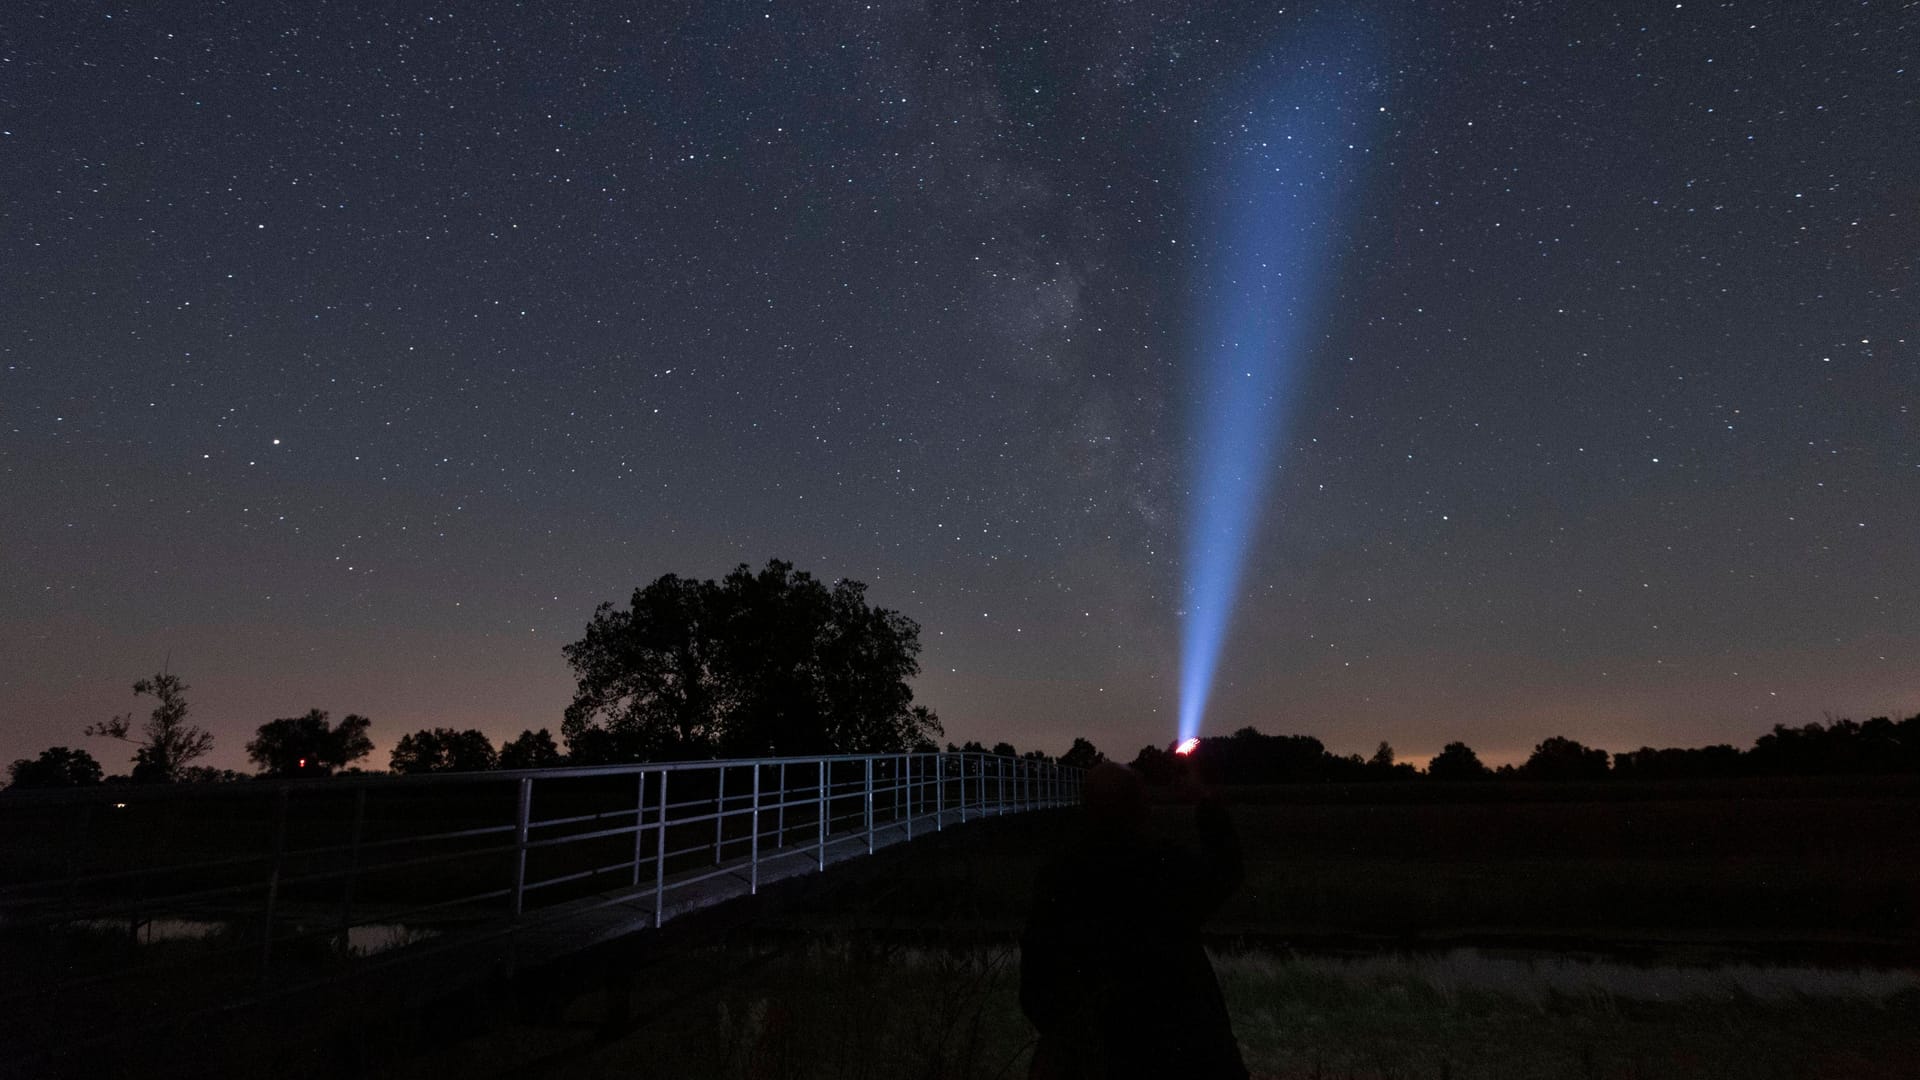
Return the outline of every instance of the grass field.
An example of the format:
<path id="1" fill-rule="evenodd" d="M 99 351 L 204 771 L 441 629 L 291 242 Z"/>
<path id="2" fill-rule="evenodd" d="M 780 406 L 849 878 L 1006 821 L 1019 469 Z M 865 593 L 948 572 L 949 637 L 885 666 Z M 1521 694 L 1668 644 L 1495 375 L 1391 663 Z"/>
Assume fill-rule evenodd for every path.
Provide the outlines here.
<path id="1" fill-rule="evenodd" d="M 1245 1057 L 1256 1076 L 1275 1078 L 1487 1078 L 1886 1078 L 1914 1076 L 1920 1065 L 1920 982 L 1912 972 L 1851 972 L 1752 965 L 1734 968 L 1639 967 L 1589 959 L 1496 955 L 1464 950 L 1436 956 L 1315 957 L 1259 952 L 1222 953 L 1214 957 Z M 701 990 L 655 1000 L 643 1022 L 609 1041 L 596 1038 L 590 1009 L 545 1027 L 497 1026 L 434 1060 L 394 1070 L 396 1079 L 459 1073 L 553 1077 L 974 1078 L 1024 1077 L 1034 1035 L 1016 1009 L 1018 952 L 1009 948 L 931 949 L 834 941 L 769 951 L 742 947 L 707 950 L 680 961 Z"/>
<path id="2" fill-rule="evenodd" d="M 1477 803 L 1459 789 L 1257 789 L 1226 792 L 1245 852 L 1248 881 L 1209 925 L 1221 945 L 1372 944 L 1391 947 L 1504 942 L 1650 948 L 1663 955 L 1821 957 L 1920 962 L 1920 782 L 1859 784 L 1807 783 L 1655 787 L 1634 798 L 1557 786 L 1529 794 L 1517 785 L 1488 785 Z M 1051 851 L 1073 841 L 1074 818 L 1064 814 L 1007 822 L 918 844 L 887 886 L 802 907 L 790 915 L 794 926 L 1011 935 L 1022 924 L 1032 880 Z M 1155 827 L 1173 837 L 1191 836 L 1191 811 L 1181 805 L 1156 806 Z"/>
<path id="3" fill-rule="evenodd" d="M 1587 789 L 1504 785 L 1480 790 L 1283 788 L 1227 792 L 1247 855 L 1248 881 L 1211 927 L 1217 966 L 1246 1058 L 1258 1077 L 1297 1078 L 1920 1077 L 1920 936 L 1915 923 L 1920 867 L 1920 786 L 1908 781 L 1814 782 Z M 597 1037 L 599 998 L 586 993 L 558 1025 L 494 1024 L 456 1049 L 469 1072 L 514 1076 L 1024 1077 L 1033 1033 L 1017 1010 L 1017 935 L 1039 866 L 1075 833 L 1070 813 L 973 825 L 878 857 L 870 868 L 759 917 L 724 943 L 640 972 L 639 1018 L 610 1040 Z M 1178 837 L 1192 828 L 1187 807 L 1157 806 L 1155 827 Z"/>

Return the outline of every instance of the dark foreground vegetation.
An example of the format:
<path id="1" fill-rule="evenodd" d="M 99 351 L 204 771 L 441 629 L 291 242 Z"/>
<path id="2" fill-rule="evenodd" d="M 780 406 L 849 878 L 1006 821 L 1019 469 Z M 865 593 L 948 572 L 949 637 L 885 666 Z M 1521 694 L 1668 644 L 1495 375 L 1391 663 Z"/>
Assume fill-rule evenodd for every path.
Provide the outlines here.
<path id="1" fill-rule="evenodd" d="M 1422 948 L 1519 943 L 1664 955 L 1844 959 L 1920 965 L 1920 777 L 1894 776 L 1667 783 L 1548 783 L 1284 785 L 1223 788 L 1245 850 L 1246 883 L 1209 925 L 1214 941 L 1297 947 Z M 915 845 L 908 870 L 885 896 L 857 909 L 807 911 L 808 924 L 935 934 L 1011 934 L 1024 920 L 1032 881 L 1048 852 L 1073 840 L 1072 815 L 1050 815 L 1016 831 L 991 830 L 962 843 Z M 1156 828 L 1177 838 L 1191 831 L 1191 809 L 1170 799 L 1155 809 Z"/>
<path id="2" fill-rule="evenodd" d="M 1920 962 L 1920 777 L 1894 775 L 1681 781 L 1324 783 L 1229 786 L 1223 789 L 1246 850 L 1247 882 L 1211 925 L 1209 938 L 1247 1059 L 1260 1077 L 1912 1076 L 1920 1003 L 1907 978 Z M 870 870 L 835 871 L 799 897 L 747 908 L 737 921 L 666 954 L 605 961 L 630 967 L 631 1007 L 610 1027 L 602 975 L 566 973 L 419 1016 L 339 1033 L 276 1064 L 278 1076 L 328 1075 L 345 1058 L 370 1075 L 861 1077 L 1023 1076 L 1031 1031 L 1017 1012 L 1014 945 L 1040 864 L 1076 834 L 1073 813 L 1016 816 L 957 828 L 874 857 Z M 448 811 L 498 817 L 508 808 L 399 798 L 368 815 L 382 830 L 445 825 Z M 264 841 L 210 802 L 207 816 L 172 829 L 173 843 Z M 400 905 L 421 883 L 373 881 L 355 904 Z M 1154 826 L 1178 837 L 1191 830 L 1191 809 L 1167 794 Z"/>
<path id="3" fill-rule="evenodd" d="M 1769 968 L 1710 971 L 1462 951 L 1434 957 L 1350 958 L 1239 950 L 1213 956 L 1246 1060 L 1255 1077 L 1277 1080 L 1545 1080 L 1549 1078 L 1909 1078 L 1920 1055 L 1920 995 L 1911 976 Z M 1007 948 L 938 949 L 838 937 L 789 944 L 715 946 L 656 974 L 699 987 L 694 993 L 652 1001 L 639 1023 L 606 1033 L 589 999 L 543 1025 L 503 1023 L 434 1057 L 396 1065 L 383 1075 L 405 1078 L 463 1074 L 569 1077 L 866 1078 L 995 1078 L 1025 1076 L 1034 1036 L 1017 1008 L 1018 954 Z"/>
<path id="4" fill-rule="evenodd" d="M 1248 882 L 1210 927 L 1210 945 L 1246 1059 L 1258 1078 L 1913 1077 L 1920 1051 L 1920 779 L 1883 777 L 1645 783 L 1319 784 L 1227 788 L 1247 852 Z M 1034 1034 L 1017 1009 L 1017 935 L 1040 863 L 1076 834 L 1072 815 L 1062 813 L 950 833 L 882 857 L 873 875 L 761 914 L 690 955 L 636 974 L 640 1004 L 626 1026 L 602 1030 L 600 997 L 586 990 L 538 1025 L 507 1018 L 474 1031 L 449 1052 L 461 1070 L 532 1076 L 1022 1077 Z M 1191 829 L 1190 809 L 1171 800 L 1156 809 L 1156 828 L 1178 836 Z M 392 1076 L 426 1076 L 426 1064 L 395 1063 Z"/>

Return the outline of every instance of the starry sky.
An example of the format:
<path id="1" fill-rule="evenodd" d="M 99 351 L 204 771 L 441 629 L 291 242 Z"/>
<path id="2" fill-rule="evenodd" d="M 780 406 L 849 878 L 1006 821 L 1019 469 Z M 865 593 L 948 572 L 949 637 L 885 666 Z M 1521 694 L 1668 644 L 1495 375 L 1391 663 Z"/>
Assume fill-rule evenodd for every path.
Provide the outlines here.
<path id="1" fill-rule="evenodd" d="M 1773 724 L 1920 711 L 1920 167 L 1919 14 L 1894 2 L 1342 5 L 1374 43 L 1366 72 L 1313 43 L 1311 6 L 1163 2 L 474 4 L 57 2 L 12 4 L 0 18 L 0 761 L 83 743 L 116 772 L 122 748 L 79 737 L 83 724 L 135 707 L 130 682 L 170 664 L 231 768 L 255 725 L 315 707 L 372 716 L 378 753 L 415 727 L 556 728 L 573 686 L 560 654 L 594 609 L 665 572 L 706 577 L 777 555 L 826 578 L 853 577 L 924 628 L 919 692 L 953 737 L 1060 751 L 1078 734 L 1121 756 L 1173 736 L 1200 314 L 1224 302 L 1208 208 L 1220 161 L 1262 129 L 1236 87 L 1277 84 L 1323 112 L 1369 108 L 1370 122 L 1330 167 L 1357 178 L 1336 219 L 1300 223 L 1334 256 L 1295 370 L 1205 727 L 1315 733 L 1341 753 L 1387 741 L 1416 760 L 1459 738 L 1497 763 L 1556 733 L 1612 749 L 1749 741 Z"/>

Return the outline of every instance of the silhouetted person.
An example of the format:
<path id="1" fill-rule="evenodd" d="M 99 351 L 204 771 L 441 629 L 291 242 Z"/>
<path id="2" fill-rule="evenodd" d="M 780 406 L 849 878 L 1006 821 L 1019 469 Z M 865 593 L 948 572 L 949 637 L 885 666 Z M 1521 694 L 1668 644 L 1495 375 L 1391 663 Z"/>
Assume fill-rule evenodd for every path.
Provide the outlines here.
<path id="1" fill-rule="evenodd" d="M 1237 1078 L 1247 1077 L 1216 978 L 1199 938 L 1199 926 L 1243 880 L 1238 840 L 1224 808 L 1212 797 L 1201 797 L 1195 811 L 1201 843 L 1199 852 L 1147 834 L 1148 804 L 1143 780 L 1127 767 L 1108 762 L 1090 771 L 1084 783 L 1085 830 L 1077 846 L 1046 866 L 1039 877 L 1031 918 L 1022 943 L 1021 1004 L 1040 1035 L 1030 1075 L 1037 1080 L 1108 1080 L 1112 1078 Z"/>

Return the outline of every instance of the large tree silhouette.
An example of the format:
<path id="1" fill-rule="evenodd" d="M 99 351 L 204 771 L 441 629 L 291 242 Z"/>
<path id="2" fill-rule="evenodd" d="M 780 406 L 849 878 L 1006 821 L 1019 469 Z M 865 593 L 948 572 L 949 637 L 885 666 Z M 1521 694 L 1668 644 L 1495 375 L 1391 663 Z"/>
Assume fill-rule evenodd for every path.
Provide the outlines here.
<path id="1" fill-rule="evenodd" d="M 627 609 L 601 604 L 582 637 L 562 650 L 578 681 L 561 730 L 575 762 L 841 752 L 879 752 L 928 747 L 941 729 L 931 711 L 913 705 L 907 680 L 918 673 L 919 625 L 897 612 L 869 605 L 863 584 L 843 580 L 830 586 L 778 559 L 756 572 L 743 564 L 716 583 L 665 575 L 635 592 Z"/>
<path id="2" fill-rule="evenodd" d="M 1601 749 L 1587 747 L 1575 740 L 1561 736 L 1548 737 L 1537 745 L 1531 756 L 1520 768 L 1519 774 L 1528 779 L 1559 781 L 1582 780 L 1604 780 L 1608 776 L 1610 755 Z"/>
<path id="3" fill-rule="evenodd" d="M 562 756 L 548 729 L 543 727 L 537 731 L 523 730 L 521 734 L 501 747 L 498 757 L 498 764 L 501 769 L 511 770 L 554 767 L 562 764 Z"/>
<path id="4" fill-rule="evenodd" d="M 411 774 L 492 770 L 497 764 L 497 753 L 485 733 L 472 729 L 433 728 L 421 730 L 402 737 L 390 753 L 390 768 L 394 773 Z"/>
<path id="5" fill-rule="evenodd" d="M 1084 737 L 1076 737 L 1068 751 L 1059 758 L 1060 765 L 1077 768 L 1089 769 L 1106 761 L 1106 756 Z"/>
<path id="6" fill-rule="evenodd" d="M 1464 743 L 1456 741 L 1445 745 L 1442 750 L 1429 761 L 1426 772 L 1429 777 L 1437 780 L 1458 781 L 1482 780 L 1491 776 L 1491 772 L 1481 761 L 1473 750 Z"/>
<path id="7" fill-rule="evenodd" d="M 312 708 L 305 716 L 275 719 L 259 726 L 255 738 L 246 745 L 247 756 L 270 776 L 325 776 L 371 753 L 373 745 L 367 734 L 371 721 L 364 716 L 349 714 L 336 725 L 329 725 L 327 711 Z"/>
<path id="8" fill-rule="evenodd" d="M 157 701 L 147 721 L 134 733 L 132 713 L 127 713 L 87 727 L 84 733 L 89 736 L 108 737 L 135 744 L 135 764 L 131 777 L 135 782 L 171 782 L 181 779 L 190 764 L 210 751 L 214 742 L 211 733 L 186 721 L 189 707 L 184 695 L 188 688 L 177 676 L 163 672 L 133 685 L 135 695 L 152 695 Z"/>
<path id="9" fill-rule="evenodd" d="M 9 781 L 12 788 L 22 788 L 87 786 L 102 783 L 102 769 L 96 760 L 84 750 L 77 750 L 64 747 L 52 747 L 41 752 L 37 759 L 17 759 L 8 766 Z"/>

